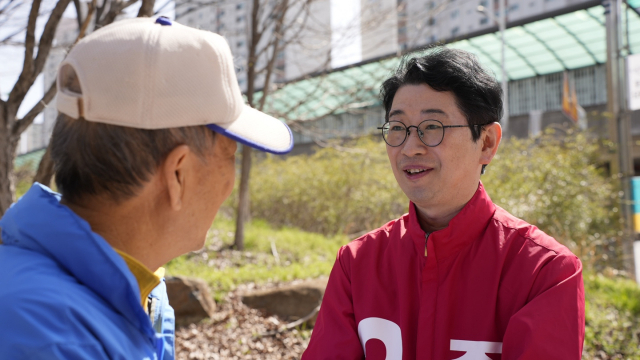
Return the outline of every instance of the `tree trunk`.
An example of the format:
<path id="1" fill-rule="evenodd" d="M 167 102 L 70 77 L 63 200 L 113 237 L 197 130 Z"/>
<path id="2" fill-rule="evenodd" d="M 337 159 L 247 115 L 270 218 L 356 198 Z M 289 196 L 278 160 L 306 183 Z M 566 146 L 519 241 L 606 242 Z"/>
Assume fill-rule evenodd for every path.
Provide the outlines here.
<path id="1" fill-rule="evenodd" d="M 242 151 L 242 155 L 241 178 L 239 192 L 239 200 L 236 221 L 236 228 L 234 246 L 237 250 L 244 250 L 244 223 L 248 220 L 250 215 L 249 206 L 249 178 L 251 166 L 252 148 L 243 144 Z"/>
<path id="2" fill-rule="evenodd" d="M 0 218 L 14 201 L 15 187 L 14 160 L 19 137 L 15 138 L 10 135 L 9 130 L 4 127 L 0 129 L 0 143 L 7 145 L 0 147 Z"/>
<path id="3" fill-rule="evenodd" d="M 53 176 L 54 171 L 53 164 L 50 153 L 51 142 L 50 140 L 48 145 L 42 158 L 40 162 L 35 176 L 33 181 L 40 183 L 46 186 L 50 187 L 51 180 Z"/>
<path id="4" fill-rule="evenodd" d="M 250 173 L 252 152 L 250 146 L 243 146 L 242 155 L 241 178 L 239 192 L 239 199 L 236 220 L 236 227 L 234 243 L 234 247 L 238 250 L 244 250 L 244 226 L 245 222 L 250 216 L 249 206 L 250 201 L 249 194 L 249 177 Z M 253 98 L 255 89 L 256 69 L 257 59 L 256 55 L 260 38 L 262 35 L 258 30 L 259 14 L 261 5 L 259 0 L 253 0 L 250 24 L 250 39 L 249 54 L 247 66 L 247 90 L 245 94 L 249 105 L 253 107 Z"/>

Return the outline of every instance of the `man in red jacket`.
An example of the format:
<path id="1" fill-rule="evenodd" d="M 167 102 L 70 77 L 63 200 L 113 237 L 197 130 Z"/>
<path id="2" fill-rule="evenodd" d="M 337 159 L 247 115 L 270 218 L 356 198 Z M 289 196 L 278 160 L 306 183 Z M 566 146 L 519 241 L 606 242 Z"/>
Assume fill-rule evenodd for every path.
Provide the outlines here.
<path id="1" fill-rule="evenodd" d="M 386 113 L 386 122 L 381 128 L 392 170 L 399 185 L 410 200 L 409 213 L 353 241 L 339 250 L 309 346 L 302 359 L 405 359 L 462 360 L 485 359 L 520 360 L 581 359 L 584 335 L 584 295 L 581 261 L 565 247 L 537 228 L 511 215 L 492 202 L 480 181 L 480 175 L 496 153 L 502 134 L 498 121 L 502 115 L 502 91 L 495 79 L 486 72 L 472 55 L 460 50 L 437 48 L 422 56 L 406 58 L 395 74 L 382 85 L 381 93 Z"/>

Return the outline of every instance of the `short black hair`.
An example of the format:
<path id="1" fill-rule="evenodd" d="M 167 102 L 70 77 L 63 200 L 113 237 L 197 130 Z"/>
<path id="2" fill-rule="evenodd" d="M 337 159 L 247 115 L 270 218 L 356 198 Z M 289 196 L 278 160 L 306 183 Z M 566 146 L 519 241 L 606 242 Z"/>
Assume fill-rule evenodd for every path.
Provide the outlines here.
<path id="1" fill-rule="evenodd" d="M 500 121 L 503 113 L 502 88 L 495 77 L 482 67 L 474 55 L 466 51 L 457 49 L 451 49 L 441 46 L 436 46 L 405 55 L 395 73 L 382 84 L 380 93 L 385 109 L 385 118 L 388 122 L 390 109 L 397 90 L 404 85 L 414 85 L 425 84 L 437 91 L 450 91 L 454 94 L 458 107 L 465 116 L 469 125 L 483 125 Z M 481 126 L 471 126 L 472 141 L 476 141 L 480 138 Z"/>

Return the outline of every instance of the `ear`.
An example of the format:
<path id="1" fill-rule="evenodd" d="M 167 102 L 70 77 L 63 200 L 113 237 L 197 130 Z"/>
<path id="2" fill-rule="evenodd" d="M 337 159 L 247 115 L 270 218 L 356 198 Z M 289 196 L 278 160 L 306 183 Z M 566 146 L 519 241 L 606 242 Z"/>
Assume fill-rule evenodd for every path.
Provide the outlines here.
<path id="1" fill-rule="evenodd" d="M 480 164 L 484 165 L 489 164 L 495 155 L 498 149 L 499 144 L 501 140 L 502 134 L 502 130 L 500 124 L 495 122 L 484 126 L 484 130 L 481 134 L 482 150 L 480 160 Z"/>
<path id="2" fill-rule="evenodd" d="M 171 208 L 176 211 L 181 209 L 185 192 L 186 180 L 189 169 L 187 160 L 191 152 L 190 148 L 186 145 L 179 145 L 172 150 L 167 156 L 164 162 L 161 164 L 159 173 L 162 175 L 170 201 Z"/>

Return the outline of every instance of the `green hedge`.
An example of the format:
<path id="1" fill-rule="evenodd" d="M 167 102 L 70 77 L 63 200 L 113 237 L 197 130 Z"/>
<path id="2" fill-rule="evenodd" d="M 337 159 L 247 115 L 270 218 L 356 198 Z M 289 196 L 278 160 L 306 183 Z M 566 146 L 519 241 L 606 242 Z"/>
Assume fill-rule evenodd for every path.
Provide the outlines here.
<path id="1" fill-rule="evenodd" d="M 366 138 L 346 150 L 337 150 L 333 148 L 322 148 L 312 155 L 293 156 L 284 159 L 274 156 L 268 156 L 253 167 L 250 186 L 251 196 L 251 213 L 253 217 L 264 219 L 274 226 L 293 226 L 309 231 L 331 235 L 340 233 L 353 235 L 376 228 L 406 211 L 408 204 L 408 200 L 399 188 L 389 167 L 385 149 L 383 143 Z"/>

